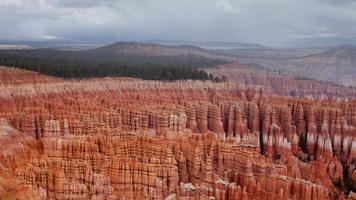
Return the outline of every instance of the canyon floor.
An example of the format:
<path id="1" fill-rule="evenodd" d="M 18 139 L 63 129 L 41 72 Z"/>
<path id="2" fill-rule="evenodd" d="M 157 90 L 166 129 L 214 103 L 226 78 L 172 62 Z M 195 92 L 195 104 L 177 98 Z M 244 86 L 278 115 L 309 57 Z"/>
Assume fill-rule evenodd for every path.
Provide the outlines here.
<path id="1" fill-rule="evenodd" d="M 225 200 L 242 199 L 270 200 L 349 199 L 356 199 L 356 101 L 353 92 L 340 90 L 336 87 L 305 84 L 300 86 L 299 82 L 292 82 L 288 87 L 273 91 L 276 83 L 268 82 L 272 78 L 266 78 L 260 85 L 275 84 L 268 90 L 236 81 L 215 83 L 210 81 L 147 81 L 130 78 L 98 78 L 78 80 L 56 78 L 18 69 L 0 67 L 0 199 L 91 199 L 95 200 L 114 199 L 208 199 Z M 328 90 L 327 96 L 340 95 L 340 98 L 305 98 L 277 96 L 278 92 L 291 94 L 290 89 L 294 91 L 292 96 L 324 94 Z M 314 88 L 320 88 L 320 93 L 308 94 Z"/>

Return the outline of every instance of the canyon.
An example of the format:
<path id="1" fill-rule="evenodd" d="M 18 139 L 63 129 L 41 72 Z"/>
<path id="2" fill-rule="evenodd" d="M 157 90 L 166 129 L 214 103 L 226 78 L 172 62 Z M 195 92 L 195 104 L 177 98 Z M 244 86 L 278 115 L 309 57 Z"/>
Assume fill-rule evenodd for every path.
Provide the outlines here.
<path id="1" fill-rule="evenodd" d="M 129 78 L 96 78 L 79 80 L 56 78 L 18 69 L 0 66 L 0 199 L 167 199 L 228 199 L 255 200 L 274 199 L 356 199 L 356 101 L 352 93 L 342 92 L 339 99 L 325 98 L 307 98 L 278 96 L 264 88 L 235 81 L 219 82 L 188 80 L 182 81 L 152 81 Z M 332 86 L 320 86 L 320 92 L 317 87 L 314 95 L 321 94 L 326 90 L 333 96 Z M 296 82 L 297 94 L 308 91 L 307 86 L 300 87 Z"/>

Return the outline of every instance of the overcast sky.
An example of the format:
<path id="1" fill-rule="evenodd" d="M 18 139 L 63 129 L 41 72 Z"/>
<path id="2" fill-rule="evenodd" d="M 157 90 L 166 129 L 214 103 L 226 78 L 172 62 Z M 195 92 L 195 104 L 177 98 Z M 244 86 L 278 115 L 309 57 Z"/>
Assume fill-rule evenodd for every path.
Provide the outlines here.
<path id="1" fill-rule="evenodd" d="M 152 39 L 202 41 L 225 41 L 254 42 L 269 45 L 278 45 L 289 40 L 314 37 L 352 37 L 356 35 L 356 0 L 99 0 L 0 0 L 0 39 L 13 40 L 39 40 L 58 39 L 104 41 L 137 40 L 148 40 Z"/>

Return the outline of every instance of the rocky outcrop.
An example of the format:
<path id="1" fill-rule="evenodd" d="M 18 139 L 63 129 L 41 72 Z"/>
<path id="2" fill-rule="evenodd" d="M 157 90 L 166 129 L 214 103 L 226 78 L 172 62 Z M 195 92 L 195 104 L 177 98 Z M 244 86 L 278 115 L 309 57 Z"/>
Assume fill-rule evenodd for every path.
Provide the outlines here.
<path id="1" fill-rule="evenodd" d="M 16 169 L 20 168 L 27 165 L 31 159 L 37 159 L 41 154 L 41 143 L 34 138 L 30 136 L 21 134 L 18 130 L 14 129 L 4 118 L 0 118 L 0 195 L 1 199 L 42 199 L 43 191 L 36 190 L 31 187 L 19 186 L 14 178 Z"/>

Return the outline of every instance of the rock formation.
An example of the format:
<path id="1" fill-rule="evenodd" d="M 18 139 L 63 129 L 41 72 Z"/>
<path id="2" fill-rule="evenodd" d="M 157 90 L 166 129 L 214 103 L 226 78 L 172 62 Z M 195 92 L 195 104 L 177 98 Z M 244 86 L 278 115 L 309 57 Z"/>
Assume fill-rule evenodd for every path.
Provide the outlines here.
<path id="1" fill-rule="evenodd" d="M 1 85 L 0 100 L 0 199 L 187 199 L 351 199 L 355 197 L 356 179 L 356 101 L 329 101 L 265 95 L 259 88 L 244 88 L 232 83 L 218 83 L 194 81 L 161 82 L 121 78 L 107 78 L 76 81 L 58 79 L 42 76 L 46 81 L 38 80 L 24 84 L 12 83 L 8 80 Z"/>

